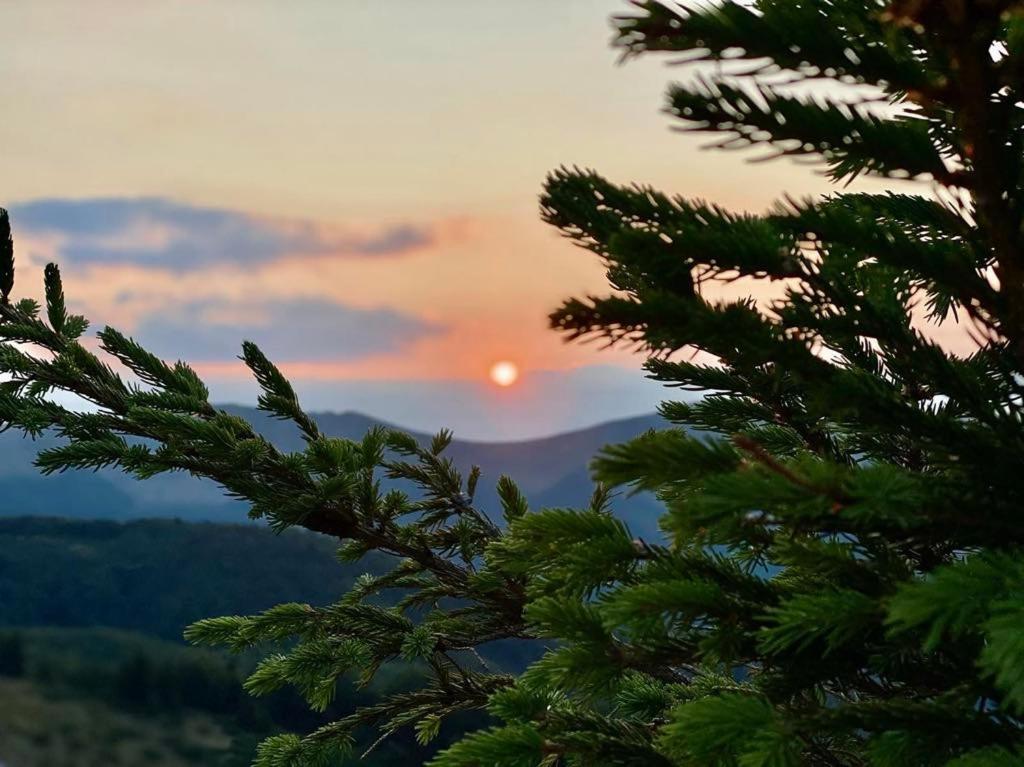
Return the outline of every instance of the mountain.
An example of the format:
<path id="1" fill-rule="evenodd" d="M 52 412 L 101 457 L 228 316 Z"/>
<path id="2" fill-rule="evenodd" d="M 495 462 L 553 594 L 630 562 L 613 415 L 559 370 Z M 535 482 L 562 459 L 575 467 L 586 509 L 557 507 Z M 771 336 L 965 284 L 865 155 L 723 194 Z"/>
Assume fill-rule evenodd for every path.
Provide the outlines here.
<path id="1" fill-rule="evenodd" d="M 585 429 L 532 440 L 508 442 L 491 442 L 454 440 L 445 453 L 461 468 L 467 470 L 473 463 L 481 467 L 484 478 L 490 477 L 494 482 L 502 473 L 511 476 L 537 505 L 549 505 L 544 498 L 545 493 L 572 475 L 586 472 L 587 465 L 602 446 L 630 439 L 652 428 L 663 428 L 667 424 L 658 415 L 651 415 L 607 422 Z M 302 450 L 303 443 L 297 429 L 290 423 L 275 419 L 256 409 L 226 405 L 225 410 L 248 419 L 258 431 L 279 447 L 286 450 Z M 333 436 L 358 439 L 370 428 L 377 425 L 402 428 L 355 412 L 336 413 L 325 412 L 313 415 L 323 432 Z M 576 504 L 582 503 L 590 496 L 591 484 L 588 476 Z M 431 435 L 410 431 L 421 442 L 428 442 Z"/>
<path id="2" fill-rule="evenodd" d="M 363 572 L 381 571 L 385 557 L 372 554 L 355 564 L 339 564 L 334 557 L 336 541 L 298 529 L 276 535 L 263 525 L 247 523 L 245 504 L 227 499 L 213 483 L 177 473 L 141 482 L 115 471 L 71 472 L 44 478 L 31 464 L 37 451 L 58 443 L 52 436 L 33 441 L 10 434 L 0 437 L 0 767 L 81 767 L 96 764 L 238 767 L 248 764 L 256 741 L 279 731 L 308 731 L 389 690 L 405 689 L 419 673 L 412 667 L 387 670 L 368 690 L 344 689 L 329 712 L 314 716 L 294 692 L 284 691 L 257 700 L 242 692 L 241 682 L 256 660 L 252 653 L 239 658 L 181 645 L 181 631 L 191 622 L 207 616 L 252 613 L 289 600 L 329 605 Z M 508 443 L 453 441 L 447 453 L 465 474 L 474 463 L 484 470 L 476 501 L 492 513 L 498 505 L 494 484 L 502 473 L 515 478 L 535 507 L 585 505 L 593 489 L 586 465 L 603 445 L 624 441 L 664 423 L 655 415 L 618 421 L 542 439 Z M 373 767 L 423 763 L 432 750 L 418 745 L 410 733 L 399 733 L 358 764 Z M 252 408 L 225 406 L 226 410 L 245 418 L 283 451 L 302 450 L 303 443 L 295 428 Z M 618 511 L 638 535 L 655 536 L 658 505 L 647 495 L 619 499 Z M 541 651 L 537 643 L 502 642 L 487 649 L 487 661 L 493 667 L 519 671 Z M 321 413 L 314 417 L 328 435 L 357 439 L 379 421 L 357 413 Z M 445 725 L 439 745 L 483 722 L 470 718 Z"/>
<path id="3" fill-rule="evenodd" d="M 175 518 L 190 521 L 245 522 L 245 504 L 225 498 L 213 483 L 182 474 L 167 474 L 141 482 L 115 471 L 73 472 L 42 478 L 32 465 L 33 456 L 41 449 L 58 443 L 50 436 L 35 441 L 9 434 L 0 437 L 0 518 L 25 515 L 62 516 L 79 519 L 128 520 L 146 518 Z M 589 499 L 593 486 L 586 466 L 603 445 L 625 441 L 651 428 L 663 427 L 666 423 L 656 414 L 604 423 L 590 428 L 534 440 L 510 442 L 453 441 L 447 452 L 465 474 L 474 463 L 484 471 L 476 500 L 486 510 L 495 510 L 498 500 L 493 486 L 502 473 L 517 481 L 534 507 L 581 506 Z M 277 420 L 254 408 L 230 405 L 223 408 L 252 422 L 255 428 L 283 451 L 301 450 L 304 445 L 294 425 Z M 390 425 L 356 412 L 313 414 L 325 434 L 358 440 L 374 424 Z M 639 495 L 618 503 L 620 513 L 639 535 L 655 535 L 658 506 L 650 496 Z M 429 435 L 412 432 L 420 441 L 428 441 Z"/>

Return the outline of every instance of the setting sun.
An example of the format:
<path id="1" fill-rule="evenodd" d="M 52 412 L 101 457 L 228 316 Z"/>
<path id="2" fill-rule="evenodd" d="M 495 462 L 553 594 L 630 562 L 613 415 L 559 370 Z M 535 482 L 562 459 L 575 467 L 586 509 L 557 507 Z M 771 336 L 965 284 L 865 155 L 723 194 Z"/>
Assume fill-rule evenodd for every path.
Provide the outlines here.
<path id="1" fill-rule="evenodd" d="M 503 387 L 507 387 L 515 383 L 519 376 L 519 371 L 517 366 L 513 363 L 509 361 L 501 361 L 494 364 L 490 370 L 490 377 L 493 382 Z"/>

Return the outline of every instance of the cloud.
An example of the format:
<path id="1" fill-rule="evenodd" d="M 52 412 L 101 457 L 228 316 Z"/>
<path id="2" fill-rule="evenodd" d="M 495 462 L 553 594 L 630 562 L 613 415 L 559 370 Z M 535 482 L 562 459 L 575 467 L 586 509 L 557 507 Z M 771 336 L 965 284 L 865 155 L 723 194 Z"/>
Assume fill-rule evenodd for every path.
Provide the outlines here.
<path id="1" fill-rule="evenodd" d="M 436 234 L 428 227 L 407 223 L 388 226 L 369 233 L 342 231 L 311 220 L 263 217 L 240 211 L 188 204 L 157 197 L 132 198 L 43 199 L 12 205 L 10 210 L 16 235 L 54 237 L 57 241 L 57 258 L 67 266 L 99 264 L 140 264 L 185 271 L 222 262 L 243 265 L 271 261 L 289 255 L 331 255 L 336 257 L 369 259 L 398 256 L 433 244 Z"/>
<path id="2" fill-rule="evenodd" d="M 184 358 L 193 362 L 229 361 L 239 355 L 242 340 L 252 340 L 275 362 L 306 361 L 347 361 L 375 355 L 399 353 L 423 338 L 445 331 L 443 326 L 391 309 L 372 309 L 356 308 L 318 298 L 243 302 L 205 301 L 185 303 L 163 312 L 148 315 L 131 333 L 152 352 L 169 359 Z"/>

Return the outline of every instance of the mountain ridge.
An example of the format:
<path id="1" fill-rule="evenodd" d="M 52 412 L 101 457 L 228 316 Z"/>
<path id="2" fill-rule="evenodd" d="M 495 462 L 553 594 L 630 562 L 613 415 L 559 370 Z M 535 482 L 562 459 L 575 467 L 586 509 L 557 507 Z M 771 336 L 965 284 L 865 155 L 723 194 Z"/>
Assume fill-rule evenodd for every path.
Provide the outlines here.
<path id="1" fill-rule="evenodd" d="M 77 471 L 43 478 L 32 465 L 34 454 L 60 441 L 49 435 L 33 440 L 8 436 L 0 441 L 0 517 L 23 516 L 65 516 L 71 518 L 125 520 L 151 518 L 177 518 L 187 521 L 246 522 L 248 509 L 242 502 L 228 499 L 213 482 L 178 473 L 158 475 L 142 483 L 111 468 L 95 472 Z M 530 440 L 504 441 L 453 440 L 446 453 L 465 475 L 474 464 L 483 471 L 476 501 L 485 509 L 497 509 L 498 501 L 494 486 L 501 474 L 508 475 L 518 483 L 533 507 L 582 506 L 589 500 L 592 490 L 588 465 L 602 446 L 626 441 L 648 430 L 668 425 L 658 414 L 602 422 L 594 426 Z M 249 406 L 228 404 L 217 407 L 251 421 L 255 429 L 283 451 L 300 451 L 306 446 L 296 426 Z M 325 435 L 357 440 L 375 424 L 408 431 L 357 411 L 311 413 Z M 645 535 L 656 529 L 656 504 L 649 496 L 632 496 L 623 506 L 623 516 Z M 408 430 L 419 441 L 429 440 L 430 434 Z"/>
<path id="2" fill-rule="evenodd" d="M 595 432 L 619 425 L 628 426 L 634 424 L 658 423 L 663 426 L 667 424 L 655 412 L 600 421 L 586 426 L 526 438 L 502 439 L 460 438 L 458 432 L 454 432 L 459 442 L 466 444 L 484 446 L 529 444 L 575 435 Z M 327 419 L 349 420 L 365 424 L 367 428 L 378 425 L 408 433 L 418 437 L 428 438 L 433 432 L 410 428 L 371 415 L 358 410 L 316 410 L 310 413 L 314 420 Z M 215 404 L 216 408 L 232 412 L 241 411 L 250 412 L 255 409 L 251 406 L 234 403 Z"/>

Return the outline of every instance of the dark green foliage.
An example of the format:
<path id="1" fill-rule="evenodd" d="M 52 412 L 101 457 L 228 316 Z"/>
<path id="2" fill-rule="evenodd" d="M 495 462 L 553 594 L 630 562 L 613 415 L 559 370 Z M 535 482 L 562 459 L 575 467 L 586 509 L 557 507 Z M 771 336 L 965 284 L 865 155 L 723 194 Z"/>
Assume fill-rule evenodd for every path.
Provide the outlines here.
<path id="1" fill-rule="evenodd" d="M 163 733 L 174 748 L 186 748 L 176 731 L 178 722 L 187 723 L 202 719 L 220 728 L 225 736 L 209 739 L 206 746 L 189 755 L 188 764 L 226 767 L 250 764 L 258 740 L 285 729 L 311 729 L 352 712 L 384 695 L 416 687 L 422 675 L 414 666 L 396 667 L 380 675 L 372 687 L 359 692 L 346 685 L 336 702 L 324 713 L 311 712 L 300 696 L 289 690 L 260 698 L 251 697 L 241 685 L 257 659 L 246 655 L 239 657 L 159 640 L 141 634 L 108 629 L 28 628 L 2 634 L 17 640 L 24 649 L 22 670 L 16 682 L 0 684 L 0 712 L 17 710 L 25 704 L 25 690 L 39 693 L 52 702 L 55 718 L 38 724 L 38 728 L 60 738 L 104 707 L 131 718 L 135 729 L 122 731 L 125 738 L 143 738 L 149 726 Z M 407 732 L 382 745 L 369 759 L 360 761 L 355 755 L 344 764 L 391 765 L 402 762 L 420 763 L 428 752 L 417 743 L 413 732 Z M 48 762 L 41 752 L 35 761 L 12 749 L 6 726 L 20 718 L 15 714 L 0 727 L 0 750 L 6 758 L 19 757 L 19 764 L 78 764 L 76 759 Z M 79 748 L 92 750 L 111 746 L 103 733 L 85 730 L 77 734 Z M 439 734 L 439 741 L 448 743 L 461 728 L 479 726 L 479 721 L 458 721 Z M 90 713 L 75 716 L 72 706 Z"/>
<path id="2" fill-rule="evenodd" d="M 9 677 L 21 677 L 25 671 L 24 641 L 21 635 L 15 632 L 5 632 L 0 635 L 0 676 Z"/>
<path id="3" fill-rule="evenodd" d="M 666 403 L 662 413 L 677 426 L 605 450 L 593 464 L 600 486 L 587 509 L 529 509 L 505 479 L 497 491 L 507 531 L 473 501 L 480 473 L 463 478 L 445 455 L 447 432 L 425 448 L 407 435 L 374 429 L 360 442 L 325 439 L 303 413 L 287 380 L 250 344 L 243 353 L 264 391 L 261 407 L 296 423 L 308 439 L 300 452 L 281 453 L 239 419 L 209 406 L 188 367 L 129 383 L 77 343 L 57 310 L 55 270 L 47 279 L 49 324 L 28 304 L 0 305 L 5 390 L 0 419 L 31 434 L 55 427 L 70 443 L 39 456 L 43 470 L 113 465 L 142 477 L 178 469 L 214 479 L 277 529 L 299 525 L 343 539 L 346 560 L 377 550 L 393 555 L 397 564 L 327 606 L 284 605 L 257 616 L 207 619 L 189 630 L 193 640 L 241 648 L 293 637 L 286 651 L 268 657 L 247 683 L 257 693 L 292 684 L 320 709 L 346 673 L 364 683 L 387 663 L 414 658 L 431 670 L 427 682 L 304 735 L 266 740 L 256 761 L 264 767 L 328 764 L 370 725 L 385 735 L 410 726 L 426 741 L 449 714 L 486 707 L 499 721 L 435 757 L 435 767 L 522 765 L 670 765 L 710 767 L 1005 765 L 1024 759 L 1024 529 L 1019 518 L 1024 501 L 1024 197 L 1024 7 L 1004 0 L 788 0 L 686 4 L 640 0 L 617 22 L 619 42 L 630 56 L 669 51 L 692 65 L 714 63 L 669 91 L 669 109 L 683 129 L 713 134 L 721 147 L 751 147 L 820 162 L 837 183 L 865 175 L 931 181 L 916 194 L 835 193 L 821 199 L 787 200 L 763 215 L 738 214 L 643 187 L 616 185 L 591 171 L 563 168 L 550 175 L 542 200 L 543 218 L 606 265 L 613 294 L 568 300 L 550 319 L 570 339 L 596 338 L 646 351 L 650 376 L 669 386 L 706 393 L 699 403 Z M 607 486 L 654 491 L 664 504 L 663 539 L 641 539 L 609 513 Z M 494 672 L 473 651 L 492 640 L 553 639 L 551 649 L 518 678 Z M 709 284 L 772 282 L 777 301 L 715 300 Z M 975 343 L 970 355 L 954 355 L 933 340 L 927 327 L 956 322 Z M 73 414 L 40 396 L 52 388 L 77 393 L 101 407 L 96 415 Z M 106 350 L 134 369 L 153 365 L 140 349 L 114 337 Z M 418 493 L 382 492 L 381 478 L 408 482 Z M 396 592 L 394 608 L 376 597 Z"/>
<path id="4" fill-rule="evenodd" d="M 104 626 L 179 641 L 184 627 L 201 618 L 228 612 L 254 612 L 299 599 L 325 603 L 353 586 L 364 572 L 385 573 L 391 562 L 386 556 L 372 555 L 357 565 L 339 566 L 335 556 L 337 547 L 330 539 L 296 530 L 277 537 L 262 527 L 243 525 L 186 524 L 176 521 L 148 520 L 125 523 L 28 518 L 0 520 L 0 628 L 30 626 L 79 627 Z"/>
<path id="5" fill-rule="evenodd" d="M 931 178 L 949 191 L 940 196 L 838 194 L 819 200 L 790 201 L 761 216 L 739 215 L 637 186 L 620 187 L 587 170 L 561 169 L 550 177 L 542 203 L 545 219 L 605 262 L 615 295 L 569 300 L 551 319 L 572 338 L 598 337 L 650 350 L 649 374 L 671 386 L 709 393 L 699 403 L 665 403 L 667 420 L 727 437 L 708 441 L 669 429 L 606 450 L 593 465 L 599 480 L 656 491 L 665 503 L 669 549 L 630 539 L 626 532 L 567 528 L 563 512 L 541 512 L 511 532 L 538 549 L 502 542 L 530 578 L 533 602 L 526 615 L 567 644 L 527 672 L 521 684 L 581 699 L 613 697 L 630 669 L 679 687 L 644 719 L 656 725 L 650 743 L 674 764 L 715 765 L 1017 763 L 1024 657 L 1020 570 L 1022 530 L 1016 515 L 1022 500 L 1021 363 L 1024 357 L 1021 181 L 1019 47 L 1020 9 L 1008 3 L 771 2 L 701 6 L 640 2 L 636 14 L 618 20 L 622 43 L 633 53 L 683 51 L 686 62 L 721 61 L 714 79 L 694 78 L 670 90 L 669 108 L 686 129 L 719 134 L 723 148 L 762 145 L 782 154 L 816 156 L 840 182 L 862 174 Z M 767 308 L 746 300 L 718 302 L 706 297 L 707 285 L 738 278 L 778 280 L 784 297 Z M 970 357 L 952 356 L 922 333 L 924 314 L 934 323 L 961 321 L 977 341 Z M 596 763 L 566 732 L 534 719 L 549 749 Z M 727 672 L 743 684 L 679 703 L 709 671 Z M 702 351 L 718 365 L 679 361 L 683 352 Z M 475 764 L 452 751 L 438 765 Z M 855 96 L 848 83 L 876 86 Z M 571 608 L 584 599 L 586 621 Z M 814 81 L 833 84 L 825 98 Z"/>

